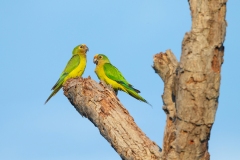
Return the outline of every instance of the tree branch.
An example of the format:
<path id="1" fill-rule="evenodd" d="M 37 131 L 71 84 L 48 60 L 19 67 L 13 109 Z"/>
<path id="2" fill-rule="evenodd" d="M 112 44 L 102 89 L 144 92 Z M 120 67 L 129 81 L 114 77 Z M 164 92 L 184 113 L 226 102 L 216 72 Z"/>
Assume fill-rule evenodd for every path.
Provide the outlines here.
<path id="1" fill-rule="evenodd" d="M 175 89 L 176 75 L 176 71 L 178 64 L 177 60 L 173 53 L 172 54 L 171 50 L 167 50 L 166 53 L 159 52 L 161 53 L 155 55 L 153 60 L 154 64 L 153 63 L 153 68 L 157 74 L 161 77 L 164 83 L 164 92 L 162 96 L 164 107 L 163 105 L 163 109 L 167 115 L 167 117 L 165 129 L 164 133 L 163 152 L 163 159 L 165 159 L 172 158 L 172 159 L 176 158 L 175 152 L 171 152 L 172 148 L 173 142 L 175 139 L 175 127 L 173 122 L 175 118 L 176 111 L 175 100 L 175 94 L 176 90 Z"/>
<path id="2" fill-rule="evenodd" d="M 160 159 L 161 155 L 160 148 L 144 134 L 134 121 L 127 110 L 123 107 L 119 100 L 116 96 L 111 87 L 110 87 L 103 83 L 98 84 L 93 80 L 90 77 L 85 79 L 81 78 L 68 80 L 64 86 L 64 93 L 71 103 L 81 115 L 87 118 L 99 129 L 100 133 L 111 145 L 118 153 L 122 159 L 136 159 L 151 160 Z"/>
<path id="3" fill-rule="evenodd" d="M 175 115 L 175 89 L 174 87 L 175 83 L 176 71 L 178 63 L 176 58 L 172 52 L 170 51 L 172 50 L 167 50 L 166 53 L 162 53 L 162 52 L 154 56 L 154 61 L 153 68 L 157 74 L 161 77 L 164 83 L 164 92 L 162 97 L 164 105 L 163 108 L 164 111 L 168 114 L 169 118 L 174 119 Z"/>

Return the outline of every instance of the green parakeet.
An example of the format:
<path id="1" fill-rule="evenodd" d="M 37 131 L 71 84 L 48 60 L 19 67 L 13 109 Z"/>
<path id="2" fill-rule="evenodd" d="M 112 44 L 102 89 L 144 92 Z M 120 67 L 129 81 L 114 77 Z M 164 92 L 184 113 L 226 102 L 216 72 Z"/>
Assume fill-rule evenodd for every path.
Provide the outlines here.
<path id="1" fill-rule="evenodd" d="M 93 60 L 96 65 L 95 72 L 99 79 L 112 86 L 112 87 L 116 92 L 119 90 L 121 90 L 125 92 L 133 97 L 150 105 L 144 98 L 139 95 L 140 91 L 134 88 L 133 87 L 124 77 L 118 69 L 110 63 L 109 59 L 103 54 L 97 54 L 94 56 L 94 60 Z"/>
<path id="2" fill-rule="evenodd" d="M 45 102 L 45 104 L 49 101 L 51 97 L 55 95 L 62 87 L 63 85 L 68 79 L 77 77 L 81 77 L 84 72 L 86 65 L 87 60 L 86 58 L 86 54 L 89 49 L 88 48 L 85 44 L 82 44 L 75 47 L 72 52 L 72 56 L 70 60 L 68 62 L 64 70 L 61 74 L 60 77 L 56 83 L 52 88 L 53 91 L 52 92 L 48 98 Z"/>

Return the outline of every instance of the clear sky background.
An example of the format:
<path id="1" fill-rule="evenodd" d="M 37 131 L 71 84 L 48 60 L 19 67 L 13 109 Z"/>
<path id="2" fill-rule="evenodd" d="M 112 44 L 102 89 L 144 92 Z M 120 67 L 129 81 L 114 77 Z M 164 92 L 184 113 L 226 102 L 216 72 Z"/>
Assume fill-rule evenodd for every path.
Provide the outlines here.
<path id="1" fill-rule="evenodd" d="M 52 0 L 32 1 L 0 0 L 0 72 L 1 76 L 0 91 L 0 160 L 75 160 L 80 159 L 103 160 L 120 160 L 119 156 L 104 138 L 100 134 L 97 128 L 88 120 L 79 115 L 63 94 L 62 90 L 44 106 L 44 102 L 51 92 L 49 91 L 55 83 L 71 56 L 72 49 L 77 45 L 83 43 L 87 44 L 90 50 L 87 55 L 88 63 L 83 77 L 91 76 L 94 80 L 98 81 L 94 71 L 93 56 L 97 53 L 105 53 L 111 61 L 123 74 L 128 81 L 141 91 L 141 95 L 152 104 L 153 108 L 131 97 L 123 92 L 119 92 L 118 96 L 122 103 L 129 111 L 141 129 L 154 141 L 161 147 L 162 143 L 166 116 L 162 109 L 163 82 L 151 67 L 153 63 L 153 55 L 171 48 L 179 61 L 181 52 L 181 45 L 184 34 L 191 29 L 191 18 L 187 0 L 182 1 L 176 0 L 167 0 L 163 1 L 153 0 L 130 1 L 126 0 L 117 1 L 103 0 L 99 1 L 87 0 Z M 240 24 L 239 11 L 240 1 L 234 0 L 227 2 L 227 36 L 224 44 L 225 50 L 224 63 L 222 67 L 222 75 L 219 104 L 209 143 L 209 151 L 213 160 L 240 159 L 240 122 L 239 81 L 240 57 L 239 32 Z"/>

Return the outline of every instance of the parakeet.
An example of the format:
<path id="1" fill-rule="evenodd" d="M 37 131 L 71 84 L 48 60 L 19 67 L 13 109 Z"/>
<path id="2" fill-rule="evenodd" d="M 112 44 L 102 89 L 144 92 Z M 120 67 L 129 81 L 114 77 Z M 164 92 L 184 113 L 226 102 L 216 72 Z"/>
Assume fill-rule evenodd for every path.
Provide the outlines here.
<path id="1" fill-rule="evenodd" d="M 61 74 L 60 77 L 56 83 L 52 88 L 53 91 L 52 92 L 48 98 L 45 102 L 45 104 L 49 101 L 51 97 L 55 95 L 61 88 L 63 85 L 68 79 L 82 76 L 83 73 L 85 69 L 87 60 L 86 58 L 86 54 L 89 49 L 88 48 L 85 44 L 82 44 L 75 47 L 72 52 L 72 56 L 70 60 L 68 62 L 64 70 Z"/>
<path id="2" fill-rule="evenodd" d="M 121 90 L 127 93 L 133 97 L 150 105 L 144 98 L 139 95 L 140 91 L 134 88 L 133 87 L 123 76 L 119 70 L 114 66 L 111 64 L 108 58 L 108 57 L 103 54 L 96 54 L 94 57 L 93 61 L 96 65 L 95 72 L 99 79 L 112 86 L 112 87 L 116 92 L 119 90 Z"/>

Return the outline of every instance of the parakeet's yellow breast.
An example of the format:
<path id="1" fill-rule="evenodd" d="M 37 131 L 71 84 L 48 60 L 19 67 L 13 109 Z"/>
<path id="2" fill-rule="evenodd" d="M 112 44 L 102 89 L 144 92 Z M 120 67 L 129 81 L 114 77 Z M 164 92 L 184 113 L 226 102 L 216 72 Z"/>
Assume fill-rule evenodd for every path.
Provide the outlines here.
<path id="1" fill-rule="evenodd" d="M 70 78 L 72 78 L 81 77 L 86 67 L 87 59 L 86 60 L 86 55 L 79 54 L 80 58 L 80 64 L 72 71 L 68 74 L 69 75 L 65 77 L 63 84 Z"/>

